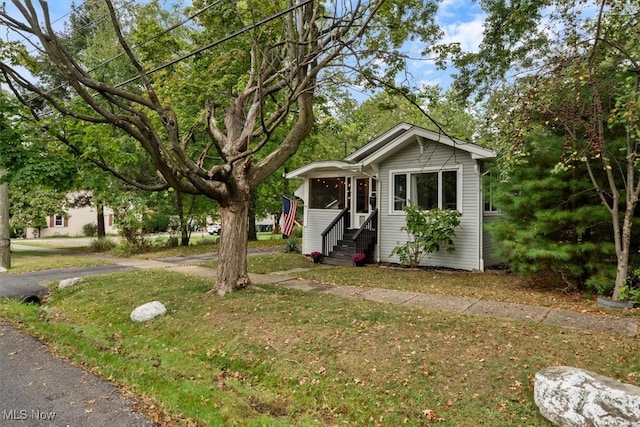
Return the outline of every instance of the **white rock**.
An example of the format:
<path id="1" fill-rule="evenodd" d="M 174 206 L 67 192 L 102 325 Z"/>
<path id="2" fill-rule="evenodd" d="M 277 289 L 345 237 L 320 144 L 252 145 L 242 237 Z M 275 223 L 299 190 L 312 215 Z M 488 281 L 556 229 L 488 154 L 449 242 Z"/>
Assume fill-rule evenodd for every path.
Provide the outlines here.
<path id="1" fill-rule="evenodd" d="M 0 273 L 6 273 L 8 270 L 6 268 L 2 267 L 0 267 Z"/>
<path id="2" fill-rule="evenodd" d="M 58 289 L 62 289 L 73 286 L 82 282 L 84 278 L 80 277 L 74 277 L 76 278 L 71 278 L 62 280 L 59 282 Z"/>
<path id="3" fill-rule="evenodd" d="M 131 312 L 130 317 L 132 321 L 140 322 L 144 322 L 152 319 L 159 315 L 165 314 L 166 310 L 165 306 L 159 301 L 153 301 L 137 307 Z"/>
<path id="4" fill-rule="evenodd" d="M 562 366 L 544 368 L 535 375 L 534 386 L 534 400 L 542 415 L 557 426 L 604 426 L 627 427 L 640 426 L 640 388 L 630 384 L 626 384 L 601 375 L 577 368 Z"/>

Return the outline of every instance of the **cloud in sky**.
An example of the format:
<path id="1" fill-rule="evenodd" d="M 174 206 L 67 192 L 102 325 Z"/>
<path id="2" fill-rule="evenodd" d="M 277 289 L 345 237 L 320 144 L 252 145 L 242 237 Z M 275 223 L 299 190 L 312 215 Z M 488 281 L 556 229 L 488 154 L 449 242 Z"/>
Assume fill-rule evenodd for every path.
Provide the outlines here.
<path id="1" fill-rule="evenodd" d="M 472 52 L 478 52 L 480 44 L 483 38 L 484 24 L 486 16 L 477 3 L 470 0 L 442 0 L 436 19 L 444 34 L 440 43 L 445 44 L 458 43 L 463 51 Z M 437 69 L 432 58 L 421 56 L 420 53 L 425 47 L 412 42 L 408 47 L 407 51 L 412 59 L 409 62 L 410 73 L 414 78 L 414 86 L 421 87 L 437 84 L 446 89 L 452 82 L 451 74 L 457 72 L 451 65 L 445 70 Z"/>
<path id="2" fill-rule="evenodd" d="M 479 45 L 482 40 L 484 27 L 485 16 L 482 14 L 476 14 L 471 21 L 458 21 L 441 24 L 445 34 L 442 42 L 449 43 L 459 43 L 463 51 L 477 52 L 479 49 Z"/>

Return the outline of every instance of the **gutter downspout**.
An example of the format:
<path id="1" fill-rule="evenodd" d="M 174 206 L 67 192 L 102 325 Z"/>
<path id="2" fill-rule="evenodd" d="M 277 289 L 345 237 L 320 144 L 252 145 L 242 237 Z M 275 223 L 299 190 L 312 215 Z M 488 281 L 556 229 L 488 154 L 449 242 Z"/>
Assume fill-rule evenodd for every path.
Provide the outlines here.
<path id="1" fill-rule="evenodd" d="M 474 168 L 477 176 L 479 180 L 478 184 L 479 184 L 477 193 L 478 209 L 478 229 L 478 245 L 479 243 L 478 252 L 478 267 L 481 272 L 485 272 L 484 253 L 483 233 L 484 217 L 484 209 L 482 197 L 482 192 L 483 188 L 482 183 L 482 175 L 480 172 L 481 169 L 477 159 Z"/>

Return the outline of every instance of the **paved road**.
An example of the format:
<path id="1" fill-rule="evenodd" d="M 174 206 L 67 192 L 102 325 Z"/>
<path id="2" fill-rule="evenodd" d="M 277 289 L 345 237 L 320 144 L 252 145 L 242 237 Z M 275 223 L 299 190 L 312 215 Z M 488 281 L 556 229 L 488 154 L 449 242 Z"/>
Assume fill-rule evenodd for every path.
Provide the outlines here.
<path id="1" fill-rule="evenodd" d="M 156 425 L 141 414 L 134 412 L 134 401 L 126 398 L 113 386 L 88 372 L 54 356 L 38 341 L 34 338 L 19 332 L 12 326 L 0 323 L 0 426 L 19 427 L 77 426 L 82 427 L 151 426 Z"/>

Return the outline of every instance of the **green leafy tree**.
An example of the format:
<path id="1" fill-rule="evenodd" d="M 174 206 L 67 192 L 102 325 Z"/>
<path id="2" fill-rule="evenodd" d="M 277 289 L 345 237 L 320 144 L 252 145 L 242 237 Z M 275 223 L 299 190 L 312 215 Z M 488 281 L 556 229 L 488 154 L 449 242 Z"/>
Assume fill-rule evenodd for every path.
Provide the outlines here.
<path id="1" fill-rule="evenodd" d="M 613 297 L 617 300 L 628 277 L 632 247 L 632 230 L 640 189 L 637 160 L 640 156 L 640 48 L 640 34 L 637 21 L 638 9 L 636 3 L 620 0 L 596 2 L 595 17 L 583 12 L 582 6 L 559 0 L 539 0 L 528 2 L 508 2 L 490 0 L 482 3 L 488 14 L 484 40 L 478 53 L 459 56 L 457 63 L 461 68 L 459 86 L 469 93 L 477 89 L 479 94 L 486 94 L 486 90 L 503 79 L 508 71 L 523 77 L 508 80 L 516 86 L 503 116 L 511 121 L 512 142 L 517 147 L 528 134 L 539 125 L 562 137 L 564 150 L 558 168 L 572 168 L 582 164 L 601 203 L 609 213 L 617 269 Z M 551 24 L 543 28 L 539 24 L 543 16 Z"/>
<path id="2" fill-rule="evenodd" d="M 610 240 L 610 229 L 607 223 L 609 218 L 607 210 L 598 202 L 597 196 L 592 190 L 583 164 L 575 167 L 557 169 L 558 160 L 562 154 L 563 147 L 562 138 L 541 129 L 538 134 L 529 136 L 519 148 L 517 159 L 509 162 L 512 168 L 511 172 L 492 183 L 494 190 L 494 204 L 502 214 L 499 219 L 488 225 L 498 246 L 501 256 L 514 272 L 525 276 L 536 277 L 536 281 L 547 280 L 564 283 L 568 288 L 584 290 L 590 277 L 607 268 L 615 258 L 615 249 Z"/>
<path id="3" fill-rule="evenodd" d="M 4 56 L 0 68 L 17 95 L 21 89 L 35 95 L 43 107 L 34 111 L 41 121 L 45 112 L 55 111 L 58 118 L 48 123 L 49 131 L 76 153 L 142 190 L 161 191 L 171 187 L 184 194 L 203 194 L 218 202 L 223 230 L 217 279 L 214 290 L 221 294 L 250 285 L 246 262 L 248 209 L 252 191 L 291 157 L 313 128 L 317 88 L 332 84 L 333 68 L 358 63 L 359 75 L 370 74 L 389 81 L 406 66 L 406 57 L 397 52 L 408 38 L 417 37 L 427 44 L 439 36 L 434 20 L 437 2 L 417 0 L 327 3 L 319 1 L 298 2 L 282 1 L 223 2 L 199 14 L 193 25 L 181 26 L 178 32 L 164 35 L 139 50 L 132 47 L 146 27 L 153 31 L 153 17 L 167 18 L 160 8 L 131 6 L 123 14 L 111 1 L 89 2 L 89 6 L 104 5 L 106 18 L 100 23 L 110 30 L 111 39 L 104 38 L 106 48 L 115 45 L 120 55 L 118 72 L 132 70 L 124 80 L 114 79 L 116 74 L 86 66 L 82 52 L 72 53 L 63 38 L 54 33 L 47 13 L 40 14 L 29 0 L 14 3 L 18 8 L 18 16 L 0 12 L 0 24 L 30 37 L 64 81 L 64 91 L 51 91 L 33 83 L 13 66 L 18 60 L 36 74 L 43 70 L 24 48 L 20 55 Z M 90 122 L 95 126 L 116 129 L 118 144 L 110 143 L 110 151 L 101 148 L 105 141 L 90 141 L 67 131 L 74 121 Z M 119 167 L 122 156 L 137 155 L 139 149 L 143 152 L 151 173 L 131 174 Z M 226 37 L 236 31 L 225 43 L 212 43 L 222 31 Z M 162 55 L 175 60 L 172 67 L 165 66 Z M 20 99 L 32 106 L 32 96 Z M 196 0 L 194 9 L 203 5 Z"/>
<path id="4" fill-rule="evenodd" d="M 11 227 L 15 230 L 22 229 L 26 234 L 27 228 L 33 228 L 38 230 L 38 234 L 30 237 L 39 237 L 39 231 L 49 225 L 46 222 L 46 217 L 56 214 L 63 215 L 64 209 L 67 205 L 66 192 L 51 188 L 40 186 L 34 186 L 29 188 L 10 185 L 10 219 Z"/>
<path id="5" fill-rule="evenodd" d="M 460 224 L 461 213 L 456 210 L 448 210 L 438 209 L 424 210 L 418 205 L 409 204 L 404 208 L 406 224 L 401 227 L 401 231 L 405 231 L 408 236 L 407 242 L 392 249 L 391 256 L 398 255 L 401 263 L 414 267 L 418 266 L 424 257 L 428 257 L 432 254 L 438 252 L 442 247 L 446 247 L 447 252 L 455 251 L 454 244 L 455 230 Z"/>

